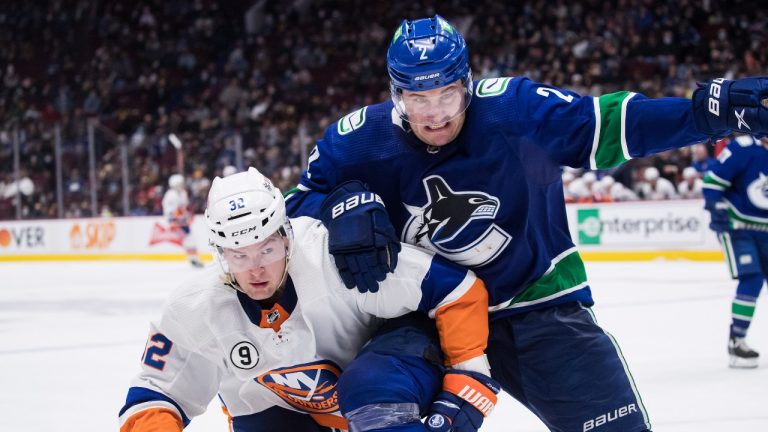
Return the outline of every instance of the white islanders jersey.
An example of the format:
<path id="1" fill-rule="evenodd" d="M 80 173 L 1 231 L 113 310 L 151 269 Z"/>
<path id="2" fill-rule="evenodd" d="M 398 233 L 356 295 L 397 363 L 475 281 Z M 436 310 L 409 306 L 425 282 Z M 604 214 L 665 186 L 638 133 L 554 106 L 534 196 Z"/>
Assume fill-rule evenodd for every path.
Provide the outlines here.
<path id="1" fill-rule="evenodd" d="M 394 273 L 388 276 L 377 293 L 363 293 L 345 287 L 328 252 L 327 230 L 315 219 L 303 217 L 292 220 L 295 238 L 285 291 L 270 310 L 262 309 L 260 304 L 224 283 L 221 270 L 216 266 L 209 267 L 204 274 L 175 290 L 165 305 L 161 318 L 152 323 L 140 374 L 132 381 L 126 404 L 120 414 L 121 431 L 179 430 L 194 417 L 202 413 L 217 393 L 229 414 L 234 417 L 252 414 L 276 406 L 311 414 L 320 425 L 346 430 L 346 421 L 341 417 L 335 385 L 339 376 L 385 318 L 397 317 L 413 311 L 421 311 L 436 319 L 447 365 L 455 365 L 482 356 L 488 336 L 487 293 L 483 284 L 474 274 L 426 251 L 404 244 Z M 174 428 L 158 427 L 175 422 Z"/>
<path id="2" fill-rule="evenodd" d="M 171 222 L 177 219 L 185 216 L 188 210 L 189 202 L 188 195 L 186 190 L 178 190 L 171 188 L 165 192 L 162 201 L 162 208 L 165 219 Z"/>

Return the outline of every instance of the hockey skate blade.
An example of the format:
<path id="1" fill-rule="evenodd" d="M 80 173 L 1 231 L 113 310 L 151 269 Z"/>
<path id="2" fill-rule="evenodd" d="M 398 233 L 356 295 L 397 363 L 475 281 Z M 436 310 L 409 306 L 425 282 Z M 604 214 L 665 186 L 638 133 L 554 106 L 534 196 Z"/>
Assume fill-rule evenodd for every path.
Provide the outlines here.
<path id="1" fill-rule="evenodd" d="M 729 367 L 736 369 L 753 369 L 759 367 L 759 357 L 746 359 L 741 357 L 729 356 Z"/>

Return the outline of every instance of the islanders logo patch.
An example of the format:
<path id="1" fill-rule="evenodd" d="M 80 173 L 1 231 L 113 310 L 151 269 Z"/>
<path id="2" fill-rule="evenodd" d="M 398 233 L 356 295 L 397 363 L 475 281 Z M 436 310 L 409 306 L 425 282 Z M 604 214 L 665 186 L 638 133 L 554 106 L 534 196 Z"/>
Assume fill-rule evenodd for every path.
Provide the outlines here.
<path id="1" fill-rule="evenodd" d="M 276 394 L 293 407 L 311 414 L 325 414 L 339 411 L 337 387 L 338 380 L 342 370 L 331 361 L 324 360 L 292 366 L 287 368 L 276 369 L 260 375 L 256 380 L 261 384 Z"/>

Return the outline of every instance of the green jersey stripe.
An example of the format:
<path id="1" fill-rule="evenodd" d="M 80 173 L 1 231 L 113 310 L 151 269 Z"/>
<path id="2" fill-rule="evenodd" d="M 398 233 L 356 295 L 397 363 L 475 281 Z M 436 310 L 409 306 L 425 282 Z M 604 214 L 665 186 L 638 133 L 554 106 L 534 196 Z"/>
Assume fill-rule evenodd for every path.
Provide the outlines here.
<path id="1" fill-rule="evenodd" d="M 595 109 L 597 146 L 593 142 L 594 164 L 593 169 L 603 169 L 615 167 L 632 158 L 628 150 L 626 138 L 626 113 L 628 101 L 637 93 L 622 91 L 601 96 L 597 98 L 599 109 Z"/>
<path id="2" fill-rule="evenodd" d="M 294 194 L 301 191 L 301 190 L 299 187 L 295 187 L 283 193 L 283 197 L 285 198 L 289 198 L 290 197 Z"/>
<path id="3" fill-rule="evenodd" d="M 711 171 L 708 171 L 705 177 L 705 178 L 708 177 L 715 182 L 727 187 L 731 186 L 731 182 L 727 180 L 722 178 Z"/>
<path id="4" fill-rule="evenodd" d="M 490 313 L 506 309 L 514 309 L 544 303 L 582 289 L 588 286 L 585 267 L 577 249 L 573 247 L 563 252 L 553 259 L 549 268 L 544 274 L 511 300 L 489 307 Z"/>
<path id="5" fill-rule="evenodd" d="M 723 247 L 725 257 L 728 264 L 729 270 L 732 278 L 738 278 L 738 270 L 736 266 L 735 258 L 733 255 L 731 239 L 729 234 L 726 232 L 718 235 L 719 238 Z"/>
<path id="6" fill-rule="evenodd" d="M 725 191 L 726 188 L 722 186 L 715 183 L 707 183 L 705 179 L 704 185 L 703 183 L 702 188 L 716 190 L 721 191 Z"/>
<path id="7" fill-rule="evenodd" d="M 742 213 L 731 203 L 726 198 L 725 202 L 729 205 L 728 212 L 731 222 L 731 226 L 735 229 L 741 229 L 761 231 L 768 231 L 768 218 L 762 218 L 746 215 Z"/>
<path id="8" fill-rule="evenodd" d="M 552 261 L 552 267 L 541 277 L 512 299 L 506 307 L 511 308 L 517 308 L 542 303 L 578 290 L 587 286 L 587 279 L 584 264 L 576 249 L 572 248 L 566 256 L 562 254 Z"/>
<path id="9" fill-rule="evenodd" d="M 707 172 L 703 180 L 706 185 L 720 186 L 719 187 L 724 189 L 730 186 L 731 183 L 719 177 L 711 172 Z"/>

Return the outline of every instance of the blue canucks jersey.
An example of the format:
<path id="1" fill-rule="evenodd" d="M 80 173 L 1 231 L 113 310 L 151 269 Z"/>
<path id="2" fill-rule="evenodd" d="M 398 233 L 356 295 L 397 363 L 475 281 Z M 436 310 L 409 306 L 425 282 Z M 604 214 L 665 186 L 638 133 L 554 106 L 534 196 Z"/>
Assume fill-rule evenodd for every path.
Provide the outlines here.
<path id="1" fill-rule="evenodd" d="M 768 149 L 749 135 L 734 138 L 719 154 L 716 162 L 711 166 L 704 179 L 703 194 L 708 201 L 723 201 L 727 204 L 731 228 L 758 231 L 768 231 Z"/>
<path id="2" fill-rule="evenodd" d="M 487 283 L 492 311 L 496 317 L 556 303 L 576 300 L 593 304 L 583 263 L 572 241 L 568 228 L 561 178 L 561 166 L 607 169 L 633 158 L 705 141 L 708 137 L 695 131 L 690 100 L 681 98 L 649 99 L 637 93 L 621 92 L 595 97 L 586 97 L 521 78 L 496 78 L 477 81 L 462 130 L 454 141 L 442 147 L 429 147 L 419 140 L 399 118 L 390 101 L 361 108 L 331 125 L 310 155 L 308 167 L 295 194 L 286 202 L 293 215 L 317 211 L 316 201 L 332 189 L 347 180 L 360 179 L 383 198 L 392 221 L 403 241 L 433 250 L 459 264 L 472 268 Z"/>

